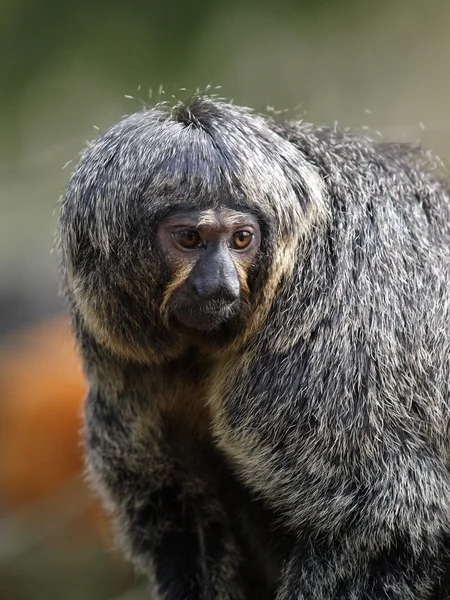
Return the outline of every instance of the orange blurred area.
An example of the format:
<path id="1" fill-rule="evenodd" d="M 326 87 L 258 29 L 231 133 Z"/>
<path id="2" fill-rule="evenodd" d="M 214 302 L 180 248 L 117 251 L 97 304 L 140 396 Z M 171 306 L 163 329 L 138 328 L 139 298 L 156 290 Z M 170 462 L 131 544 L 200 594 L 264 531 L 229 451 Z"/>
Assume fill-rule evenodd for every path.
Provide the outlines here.
<path id="1" fill-rule="evenodd" d="M 83 399 L 86 389 L 79 360 L 77 356 L 68 320 L 64 318 L 57 318 L 40 326 L 10 338 L 0 354 L 0 506 L 7 511 L 23 507 L 55 492 L 69 480 L 82 475 L 83 465 L 80 432 Z"/>
<path id="2" fill-rule="evenodd" d="M 0 515 L 18 515 L 30 521 L 39 521 L 44 516 L 56 518 L 66 526 L 81 525 L 95 535 L 100 532 L 109 545 L 111 541 L 106 520 L 85 481 L 81 433 L 83 402 L 86 391 L 81 365 L 67 317 L 57 317 L 37 326 L 9 337 L 0 351 Z"/>
<path id="3" fill-rule="evenodd" d="M 81 434 L 83 404 L 86 388 L 68 318 L 58 317 L 8 337 L 0 348 L 0 598 L 20 600 L 38 598 L 31 589 L 34 582 L 40 581 L 42 597 L 51 600 L 62 597 L 108 599 L 133 585 L 134 578 L 115 550 L 108 522 L 85 480 Z"/>

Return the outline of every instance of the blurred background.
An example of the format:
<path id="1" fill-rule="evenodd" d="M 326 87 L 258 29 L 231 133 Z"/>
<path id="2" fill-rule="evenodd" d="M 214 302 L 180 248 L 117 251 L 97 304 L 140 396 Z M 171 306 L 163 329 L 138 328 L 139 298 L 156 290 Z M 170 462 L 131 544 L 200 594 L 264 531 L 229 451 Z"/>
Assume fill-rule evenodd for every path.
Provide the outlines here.
<path id="1" fill-rule="evenodd" d="M 419 140 L 447 160 L 450 155 L 450 3 L 446 0 L 379 0 L 373 3 L 356 0 L 134 0 L 114 3 L 109 0 L 0 0 L 0 600 L 136 600 L 144 597 L 142 584 L 120 559 L 106 523 L 83 481 L 79 431 L 84 385 L 58 291 L 57 259 L 52 251 L 59 199 L 83 145 L 125 114 L 137 111 L 155 100 L 185 95 L 207 85 L 222 86 L 218 94 L 263 111 L 270 107 L 316 122 L 377 130 L 390 140 Z"/>

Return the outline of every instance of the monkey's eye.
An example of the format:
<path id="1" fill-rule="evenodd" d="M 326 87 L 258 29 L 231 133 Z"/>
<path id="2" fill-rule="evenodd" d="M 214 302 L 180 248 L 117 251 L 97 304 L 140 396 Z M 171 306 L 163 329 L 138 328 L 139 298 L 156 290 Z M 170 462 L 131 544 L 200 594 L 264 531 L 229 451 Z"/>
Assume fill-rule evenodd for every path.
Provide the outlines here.
<path id="1" fill-rule="evenodd" d="M 176 241 L 181 247 L 188 249 L 194 249 L 202 245 L 201 239 L 198 233 L 194 230 L 185 230 L 183 231 L 177 232 L 173 234 Z"/>
<path id="2" fill-rule="evenodd" d="M 246 248 L 250 244 L 253 239 L 253 234 L 248 231 L 238 231 L 233 234 L 231 242 L 231 247 L 238 250 Z"/>

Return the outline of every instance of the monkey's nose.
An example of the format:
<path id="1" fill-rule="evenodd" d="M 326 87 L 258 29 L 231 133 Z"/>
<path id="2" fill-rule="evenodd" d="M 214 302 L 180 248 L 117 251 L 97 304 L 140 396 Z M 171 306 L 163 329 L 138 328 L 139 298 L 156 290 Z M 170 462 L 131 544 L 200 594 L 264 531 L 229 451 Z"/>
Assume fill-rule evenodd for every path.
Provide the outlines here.
<path id="1" fill-rule="evenodd" d="M 208 253 L 198 262 L 191 275 L 190 281 L 194 295 L 198 300 L 202 302 L 206 301 L 219 300 L 231 303 L 238 299 L 240 295 L 240 284 L 237 271 L 233 261 L 227 249 L 219 248 L 216 250 Z"/>
<path id="2" fill-rule="evenodd" d="M 231 303 L 239 298 L 240 290 L 238 277 L 234 278 L 208 277 L 209 278 L 195 278 L 192 282 L 192 288 L 197 298 L 202 301 L 221 300 Z"/>

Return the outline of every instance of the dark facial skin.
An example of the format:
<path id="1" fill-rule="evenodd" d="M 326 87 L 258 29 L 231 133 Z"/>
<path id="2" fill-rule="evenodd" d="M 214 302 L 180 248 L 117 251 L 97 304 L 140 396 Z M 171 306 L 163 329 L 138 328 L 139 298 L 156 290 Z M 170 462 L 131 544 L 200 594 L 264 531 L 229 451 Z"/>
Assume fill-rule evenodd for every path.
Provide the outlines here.
<path id="1" fill-rule="evenodd" d="M 172 279 L 176 284 L 168 302 L 170 312 L 179 322 L 188 327 L 206 331 L 217 328 L 223 323 L 230 320 L 239 310 L 242 298 L 242 279 L 254 260 L 260 245 L 261 234 L 257 220 L 253 215 L 222 208 L 213 210 L 182 212 L 174 214 L 163 220 L 157 228 L 157 241 L 163 257 L 171 271 Z"/>

